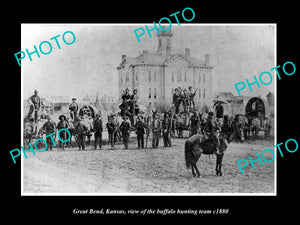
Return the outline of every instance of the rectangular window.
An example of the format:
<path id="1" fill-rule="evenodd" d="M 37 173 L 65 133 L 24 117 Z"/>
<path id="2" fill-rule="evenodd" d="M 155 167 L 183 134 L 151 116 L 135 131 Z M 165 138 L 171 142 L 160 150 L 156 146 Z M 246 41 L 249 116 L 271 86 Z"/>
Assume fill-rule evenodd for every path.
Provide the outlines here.
<path id="1" fill-rule="evenodd" d="M 201 99 L 201 89 L 199 87 L 199 99 Z"/>
<path id="2" fill-rule="evenodd" d="M 184 82 L 188 81 L 187 80 L 187 76 L 185 71 L 184 76 Z"/>
<path id="3" fill-rule="evenodd" d="M 148 77 L 150 83 L 151 81 L 151 71 L 149 71 L 149 76 Z"/>
<path id="4" fill-rule="evenodd" d="M 156 110 L 156 102 L 154 102 L 154 107 Z"/>
<path id="5" fill-rule="evenodd" d="M 174 72 L 172 72 L 172 82 L 174 82 Z"/>
<path id="6" fill-rule="evenodd" d="M 156 71 L 154 71 L 154 82 L 156 82 Z"/>
<path id="7" fill-rule="evenodd" d="M 205 87 L 203 90 L 203 98 L 205 98 Z"/>
<path id="8" fill-rule="evenodd" d="M 138 76 L 137 72 L 135 73 L 136 77 L 136 81 L 138 81 Z"/>
<path id="9" fill-rule="evenodd" d="M 205 72 L 203 75 L 203 82 L 205 85 Z"/>
<path id="10" fill-rule="evenodd" d="M 172 88 L 172 97 L 174 94 L 174 88 Z"/>
<path id="11" fill-rule="evenodd" d="M 149 88 L 149 98 L 151 98 L 151 88 Z"/>
<path id="12" fill-rule="evenodd" d="M 156 88 L 154 88 L 154 98 L 156 98 Z"/>
<path id="13" fill-rule="evenodd" d="M 201 83 L 201 74 L 199 72 L 199 83 Z"/>
<path id="14" fill-rule="evenodd" d="M 123 83 L 123 80 L 122 73 L 120 73 L 120 82 Z"/>

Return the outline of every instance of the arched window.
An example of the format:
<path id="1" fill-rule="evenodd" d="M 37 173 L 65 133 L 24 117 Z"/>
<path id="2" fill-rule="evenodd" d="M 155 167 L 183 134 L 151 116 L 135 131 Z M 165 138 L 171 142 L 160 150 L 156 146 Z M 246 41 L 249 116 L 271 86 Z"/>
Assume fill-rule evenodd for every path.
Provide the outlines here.
<path id="1" fill-rule="evenodd" d="M 205 85 L 205 72 L 203 75 L 203 82 Z"/>
<path id="2" fill-rule="evenodd" d="M 149 82 L 151 82 L 151 71 L 149 71 L 149 75 L 148 76 Z"/>
<path id="3" fill-rule="evenodd" d="M 174 72 L 172 72 L 172 82 L 174 82 Z"/>

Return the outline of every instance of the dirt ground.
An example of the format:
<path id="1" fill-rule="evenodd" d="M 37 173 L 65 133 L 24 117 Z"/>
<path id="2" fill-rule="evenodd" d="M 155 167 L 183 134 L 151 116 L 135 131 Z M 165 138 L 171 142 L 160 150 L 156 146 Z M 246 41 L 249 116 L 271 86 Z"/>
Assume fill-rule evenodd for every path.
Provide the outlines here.
<path id="1" fill-rule="evenodd" d="M 268 163 L 264 162 L 262 166 L 257 161 L 253 164 L 257 167 L 253 170 L 250 164 L 244 169 L 244 175 L 240 172 L 237 161 L 249 156 L 256 160 L 256 153 L 261 153 L 264 149 L 273 147 L 273 139 L 265 140 L 261 139 L 248 141 L 241 143 L 234 142 L 230 144 L 224 156 L 222 168 L 223 176 L 215 176 L 215 156 L 202 155 L 197 164 L 201 174 L 200 178 L 192 177 L 191 170 L 186 169 L 184 158 L 184 145 L 185 139 L 172 139 L 172 147 L 163 148 L 162 138 L 160 142 L 160 149 L 137 149 L 136 137 L 132 136 L 129 145 L 130 149 L 125 150 L 122 144 L 118 142 L 116 150 L 111 150 L 110 145 L 105 144 L 102 149 L 93 150 L 92 144 L 83 151 L 79 151 L 78 147 L 68 148 L 64 151 L 57 148 L 53 151 L 37 152 L 35 156 L 28 152 L 28 159 L 23 158 L 23 194 L 47 193 L 51 194 L 62 193 L 98 194 L 105 193 L 189 193 L 197 194 L 208 193 L 274 193 L 274 162 Z M 265 153 L 265 159 L 270 160 L 273 155 Z M 151 140 L 148 140 L 148 147 L 151 146 Z"/>

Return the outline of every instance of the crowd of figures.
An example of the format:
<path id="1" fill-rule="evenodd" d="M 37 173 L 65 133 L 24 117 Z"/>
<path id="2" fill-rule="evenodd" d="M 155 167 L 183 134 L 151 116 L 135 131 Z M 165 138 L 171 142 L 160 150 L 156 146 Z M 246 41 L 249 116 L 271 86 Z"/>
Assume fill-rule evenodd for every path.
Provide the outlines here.
<path id="1" fill-rule="evenodd" d="M 82 115 L 78 115 L 79 108 L 74 97 L 69 107 L 70 117 L 68 118 L 64 115 L 59 115 L 59 122 L 56 124 L 49 115 L 44 123 L 39 122 L 37 115 L 32 116 L 28 114 L 24 121 L 24 138 L 25 144 L 31 143 L 32 139 L 39 138 L 43 135 L 47 135 L 56 132 L 62 128 L 68 129 L 71 135 L 70 141 L 66 143 L 59 141 L 58 147 L 64 150 L 66 146 L 72 147 L 72 136 L 80 149 L 84 150 L 86 146 L 90 144 L 91 137 L 94 136 L 94 149 L 102 148 L 103 144 L 103 133 L 106 127 L 108 134 L 108 140 L 112 149 L 116 149 L 115 145 L 117 141 L 123 141 L 124 148 L 129 149 L 129 140 L 132 132 L 136 132 L 137 144 L 137 148 L 148 148 L 148 144 L 149 138 L 151 138 L 152 148 L 158 148 L 160 140 L 162 137 L 164 147 L 171 147 L 173 138 L 184 138 L 184 131 L 187 131 L 189 137 L 198 134 L 204 135 L 205 139 L 211 139 L 217 152 L 220 145 L 220 132 L 225 131 L 234 126 L 237 131 L 237 139 L 242 141 L 252 132 L 256 135 L 262 129 L 261 122 L 258 118 L 249 119 L 243 115 L 238 115 L 232 116 L 224 115 L 222 103 L 218 101 L 214 106 L 214 111 L 197 113 L 193 100 L 194 93 L 190 87 L 188 93 L 185 89 L 181 94 L 179 87 L 175 92 L 174 100 L 175 112 L 171 110 L 161 113 L 152 110 L 150 114 L 139 112 L 139 107 L 137 103 L 137 91 L 133 90 L 132 96 L 127 88 L 122 96 L 121 112 L 117 114 L 112 114 L 108 116 L 107 124 L 103 124 L 103 119 L 100 114 L 95 114 L 92 118 L 89 111 L 83 107 L 81 110 Z M 31 113 L 36 112 L 41 102 L 35 90 L 35 94 L 31 97 L 34 109 Z M 177 113 L 177 104 L 182 104 L 190 107 L 181 113 Z M 68 140 L 68 133 L 64 131 L 60 133 L 61 140 Z M 47 143 L 51 151 L 53 147 L 53 143 L 50 137 L 47 137 Z M 269 134 L 270 124 L 266 125 L 268 130 L 265 134 Z M 190 98 L 184 95 L 190 95 Z"/>

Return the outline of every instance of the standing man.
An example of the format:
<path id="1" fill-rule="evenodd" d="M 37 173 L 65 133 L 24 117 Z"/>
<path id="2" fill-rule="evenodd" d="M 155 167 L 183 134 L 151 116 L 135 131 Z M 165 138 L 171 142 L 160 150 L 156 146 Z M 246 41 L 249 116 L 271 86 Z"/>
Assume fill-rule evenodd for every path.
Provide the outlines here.
<path id="1" fill-rule="evenodd" d="M 127 106 L 129 106 L 130 100 L 131 97 L 129 93 L 129 89 L 127 88 L 126 87 L 125 92 L 122 96 L 122 99 L 125 104 L 127 104 Z"/>
<path id="2" fill-rule="evenodd" d="M 179 108 L 181 101 L 181 92 L 180 94 L 179 88 L 175 88 L 175 92 L 173 96 L 173 102 L 175 109 L 175 114 L 178 114 L 179 112 Z"/>
<path id="3" fill-rule="evenodd" d="M 94 138 L 95 136 L 94 146 L 94 150 L 96 150 L 98 141 L 99 141 L 99 147 L 101 150 L 102 146 L 102 135 L 103 129 L 101 115 L 99 114 L 97 114 L 93 124 Z"/>
<path id="4" fill-rule="evenodd" d="M 137 102 L 138 100 L 137 89 L 135 89 L 134 88 L 133 93 L 131 96 L 131 113 L 134 115 L 138 115 L 139 111 L 139 108 Z"/>
<path id="5" fill-rule="evenodd" d="M 189 101 L 189 96 L 186 89 L 183 89 L 183 93 L 181 98 L 184 110 L 186 112 L 188 111 Z"/>
<path id="6" fill-rule="evenodd" d="M 72 102 L 69 106 L 70 114 L 72 120 L 74 120 L 77 116 L 78 108 L 78 104 L 76 102 L 76 98 L 72 98 Z"/>
<path id="7" fill-rule="evenodd" d="M 137 118 L 137 121 L 135 126 L 136 130 L 138 144 L 138 148 L 142 148 L 143 150 L 144 146 L 144 137 L 146 126 L 144 122 L 143 123 L 143 118 L 140 114 Z"/>
<path id="8" fill-rule="evenodd" d="M 109 118 L 107 125 L 106 123 L 107 127 L 109 136 L 109 139 L 112 149 L 116 149 L 115 146 L 117 136 L 118 124 L 117 122 L 114 114 L 112 114 Z"/>
<path id="9" fill-rule="evenodd" d="M 57 129 L 59 130 L 65 128 L 65 129 L 69 128 L 68 121 L 67 123 L 66 116 L 64 115 L 60 115 L 59 118 L 60 121 L 59 122 L 57 125 Z M 63 141 L 67 140 L 67 131 L 64 130 L 60 132 L 60 136 Z M 65 143 L 59 140 L 60 144 L 59 142 L 59 147 L 63 149 L 61 150 L 66 150 L 64 149 Z"/>
<path id="10" fill-rule="evenodd" d="M 188 89 L 189 105 L 195 107 L 194 98 L 194 97 L 196 93 L 197 89 L 196 89 L 194 93 L 192 90 L 192 86 L 189 86 Z"/>
<path id="11" fill-rule="evenodd" d="M 154 118 L 151 125 L 152 131 L 152 146 L 153 148 L 157 148 L 159 144 L 159 140 L 161 131 L 161 123 L 159 119 L 158 118 L 158 114 L 155 113 L 153 116 L 154 116 Z"/>
<path id="12" fill-rule="evenodd" d="M 33 105 L 34 111 L 34 122 L 36 123 L 38 120 L 38 116 L 39 110 L 41 106 L 41 101 L 39 96 L 37 95 L 38 91 L 36 89 L 34 92 L 34 95 L 31 96 L 30 99 Z"/>
<path id="13" fill-rule="evenodd" d="M 120 130 L 122 134 L 123 140 L 124 145 L 127 150 L 128 148 L 128 144 L 130 135 L 131 127 L 129 120 L 128 122 L 128 118 L 129 117 L 125 116 L 123 117 L 123 121 L 120 126 Z"/>
<path id="14" fill-rule="evenodd" d="M 215 109 L 216 113 L 216 117 L 219 118 L 223 118 L 224 114 L 224 111 L 223 106 L 222 106 L 220 101 L 217 101 L 216 104 L 216 108 Z"/>
<path id="15" fill-rule="evenodd" d="M 172 120 L 169 113 L 167 111 L 164 115 L 164 118 L 162 122 L 162 130 L 164 145 L 164 147 L 171 147 L 171 134 Z"/>
<path id="16" fill-rule="evenodd" d="M 46 135 L 46 136 L 55 132 L 56 127 L 54 122 L 52 122 L 50 116 L 47 117 L 47 122 L 44 124 L 42 128 L 43 128 L 44 132 Z M 46 140 L 47 144 L 50 148 L 50 150 L 52 150 L 52 146 L 53 144 L 50 136 L 45 138 L 47 139 Z M 56 133 L 55 136 L 56 138 Z"/>

